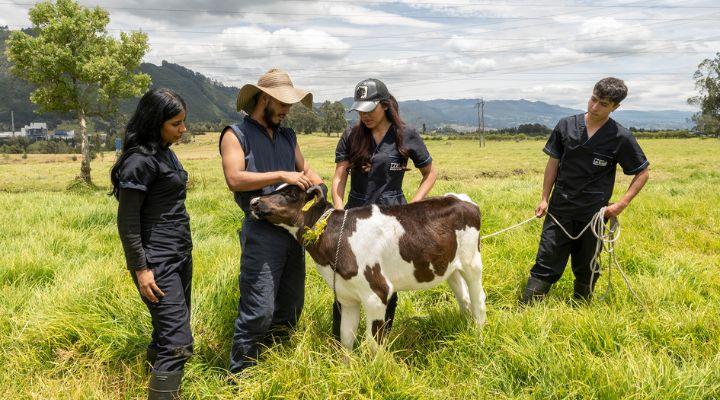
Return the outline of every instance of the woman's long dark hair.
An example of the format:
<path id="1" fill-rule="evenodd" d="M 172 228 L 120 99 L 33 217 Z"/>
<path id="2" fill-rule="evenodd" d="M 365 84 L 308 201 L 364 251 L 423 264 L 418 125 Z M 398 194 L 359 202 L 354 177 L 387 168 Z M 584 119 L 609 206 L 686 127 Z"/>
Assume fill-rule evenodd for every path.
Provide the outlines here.
<path id="1" fill-rule="evenodd" d="M 358 170 L 364 170 L 370 164 L 370 160 L 372 155 L 371 146 L 373 139 L 371 130 L 360 119 L 356 125 L 352 128 L 349 137 L 349 146 L 348 157 L 351 168 L 358 168 Z M 403 133 L 406 125 L 399 115 L 399 106 L 397 101 L 391 94 L 390 99 L 382 101 L 378 104 L 386 106 L 385 115 L 394 127 L 396 132 L 396 136 L 395 141 L 398 152 L 405 157 L 409 156 L 404 145 Z"/>
<path id="2" fill-rule="evenodd" d="M 161 130 L 164 123 L 187 109 L 185 101 L 175 92 L 166 88 L 155 88 L 145 93 L 140 100 L 134 113 L 126 126 L 122 153 L 112 168 L 110 176 L 113 187 L 112 193 L 117 199 L 119 195 L 119 174 L 125 160 L 133 153 L 138 152 L 148 155 L 153 155 L 161 148 L 165 146 L 161 138 Z"/>

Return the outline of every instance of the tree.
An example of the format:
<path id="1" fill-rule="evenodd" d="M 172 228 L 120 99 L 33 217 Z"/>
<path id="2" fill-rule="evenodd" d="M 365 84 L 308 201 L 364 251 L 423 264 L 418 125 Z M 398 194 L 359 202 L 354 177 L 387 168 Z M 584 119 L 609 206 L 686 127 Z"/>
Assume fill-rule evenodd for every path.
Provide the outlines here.
<path id="1" fill-rule="evenodd" d="M 40 2 L 30 9 L 29 17 L 36 35 L 32 36 L 20 31 L 12 32 L 7 44 L 7 55 L 12 64 L 11 70 L 13 74 L 36 85 L 36 89 L 30 94 L 30 100 L 38 106 L 40 112 L 67 112 L 75 114 L 80 127 L 81 149 L 82 156 L 79 180 L 87 184 L 92 184 L 90 174 L 90 151 L 86 126 L 88 117 L 95 116 L 102 117 L 116 112 L 120 99 L 139 96 L 150 85 L 150 76 L 137 72 L 142 57 L 148 49 L 147 34 L 139 32 L 120 33 L 120 39 L 116 40 L 107 34 L 106 27 L 109 22 L 108 12 L 98 7 L 88 8 L 81 6 L 73 0 L 58 0 L 54 2 Z"/>
<path id="2" fill-rule="evenodd" d="M 319 129 L 320 123 L 320 119 L 316 113 L 299 103 L 293 106 L 285 119 L 285 125 L 300 133 L 309 134 Z"/>
<path id="3" fill-rule="evenodd" d="M 688 99 L 688 104 L 698 105 L 701 111 L 693 117 L 697 129 L 706 133 L 715 134 L 720 137 L 720 53 L 716 53 L 715 59 L 706 59 L 698 65 L 698 69 L 694 74 L 695 86 L 699 93 L 698 95 Z"/>
<path id="4" fill-rule="evenodd" d="M 345 109 L 341 102 L 334 102 L 326 101 L 319 107 L 321 130 L 329 136 L 331 132 L 341 133 L 347 126 L 347 122 L 345 118 Z"/>

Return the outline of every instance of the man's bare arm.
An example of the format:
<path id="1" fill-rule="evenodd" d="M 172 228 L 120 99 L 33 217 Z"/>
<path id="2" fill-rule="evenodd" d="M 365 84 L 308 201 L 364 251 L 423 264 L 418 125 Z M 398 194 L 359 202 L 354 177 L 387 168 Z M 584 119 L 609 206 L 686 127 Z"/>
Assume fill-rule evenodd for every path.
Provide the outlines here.
<path id="1" fill-rule="evenodd" d="M 284 182 L 306 188 L 310 187 L 310 180 L 301 172 L 284 171 L 262 172 L 252 172 L 244 170 L 246 167 L 244 158 L 245 154 L 237 138 L 228 128 L 222 139 L 220 149 L 222 160 L 222 165 L 225 178 L 228 188 L 232 191 L 250 191 L 259 189 L 265 186 Z"/>
<path id="2" fill-rule="evenodd" d="M 535 214 L 538 218 L 544 216 L 547 211 L 549 198 L 557 176 L 559 165 L 559 159 L 551 157 L 549 157 L 544 173 L 543 188 L 540 202 L 536 208 Z"/>
<path id="3" fill-rule="evenodd" d="M 606 208 L 605 217 L 609 218 L 618 216 L 630 203 L 633 199 L 642 189 L 649 179 L 649 171 L 647 168 L 634 176 L 626 192 L 619 201 L 611 204 Z"/>

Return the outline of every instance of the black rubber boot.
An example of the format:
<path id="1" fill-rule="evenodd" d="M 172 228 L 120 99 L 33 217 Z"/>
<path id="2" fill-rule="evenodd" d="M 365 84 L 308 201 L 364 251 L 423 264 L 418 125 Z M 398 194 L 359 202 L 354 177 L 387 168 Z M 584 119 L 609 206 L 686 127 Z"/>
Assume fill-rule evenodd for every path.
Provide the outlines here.
<path id="1" fill-rule="evenodd" d="M 148 389 L 148 400 L 175 400 L 180 399 L 180 389 L 183 373 L 183 371 L 166 372 L 152 371 Z"/>
<path id="2" fill-rule="evenodd" d="M 593 290 L 594 290 L 594 285 L 590 284 L 585 284 L 574 281 L 574 290 L 573 299 L 580 301 L 588 301 L 591 299 Z"/>
<path id="3" fill-rule="evenodd" d="M 523 295 L 521 296 L 520 303 L 526 305 L 542 300 L 549 291 L 552 285 L 552 284 L 542 280 L 529 276 Z"/>
<path id="4" fill-rule="evenodd" d="M 159 350 L 155 347 L 150 347 L 149 345 L 146 350 L 146 357 L 147 365 L 148 363 L 150 369 L 153 367 L 157 359 L 158 354 Z"/>

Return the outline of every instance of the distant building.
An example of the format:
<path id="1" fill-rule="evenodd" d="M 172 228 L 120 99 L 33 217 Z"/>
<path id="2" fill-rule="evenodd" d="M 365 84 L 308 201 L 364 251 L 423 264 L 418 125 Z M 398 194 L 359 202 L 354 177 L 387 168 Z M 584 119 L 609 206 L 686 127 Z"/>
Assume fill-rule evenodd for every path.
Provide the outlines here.
<path id="1" fill-rule="evenodd" d="M 9 131 L 5 131 L 7 132 L 0 132 L 0 139 L 7 139 L 11 138 L 15 136 L 19 136 L 20 134 L 19 132 L 15 132 L 15 135 L 13 135 L 13 132 Z"/>
<path id="2" fill-rule="evenodd" d="M 11 131 L 7 131 L 3 132 L 0 132 L 0 139 L 7 139 L 21 137 L 25 137 L 24 132 L 18 131 L 13 132 Z"/>
<path id="3" fill-rule="evenodd" d="M 52 133 L 50 137 L 51 139 L 72 140 L 74 139 L 75 134 L 74 130 L 69 131 L 61 130 L 57 130 Z"/>
<path id="4" fill-rule="evenodd" d="M 45 140 L 49 139 L 48 131 L 46 123 L 32 123 L 22 128 L 21 129 L 21 135 L 25 136 L 34 141 L 39 140 Z"/>

